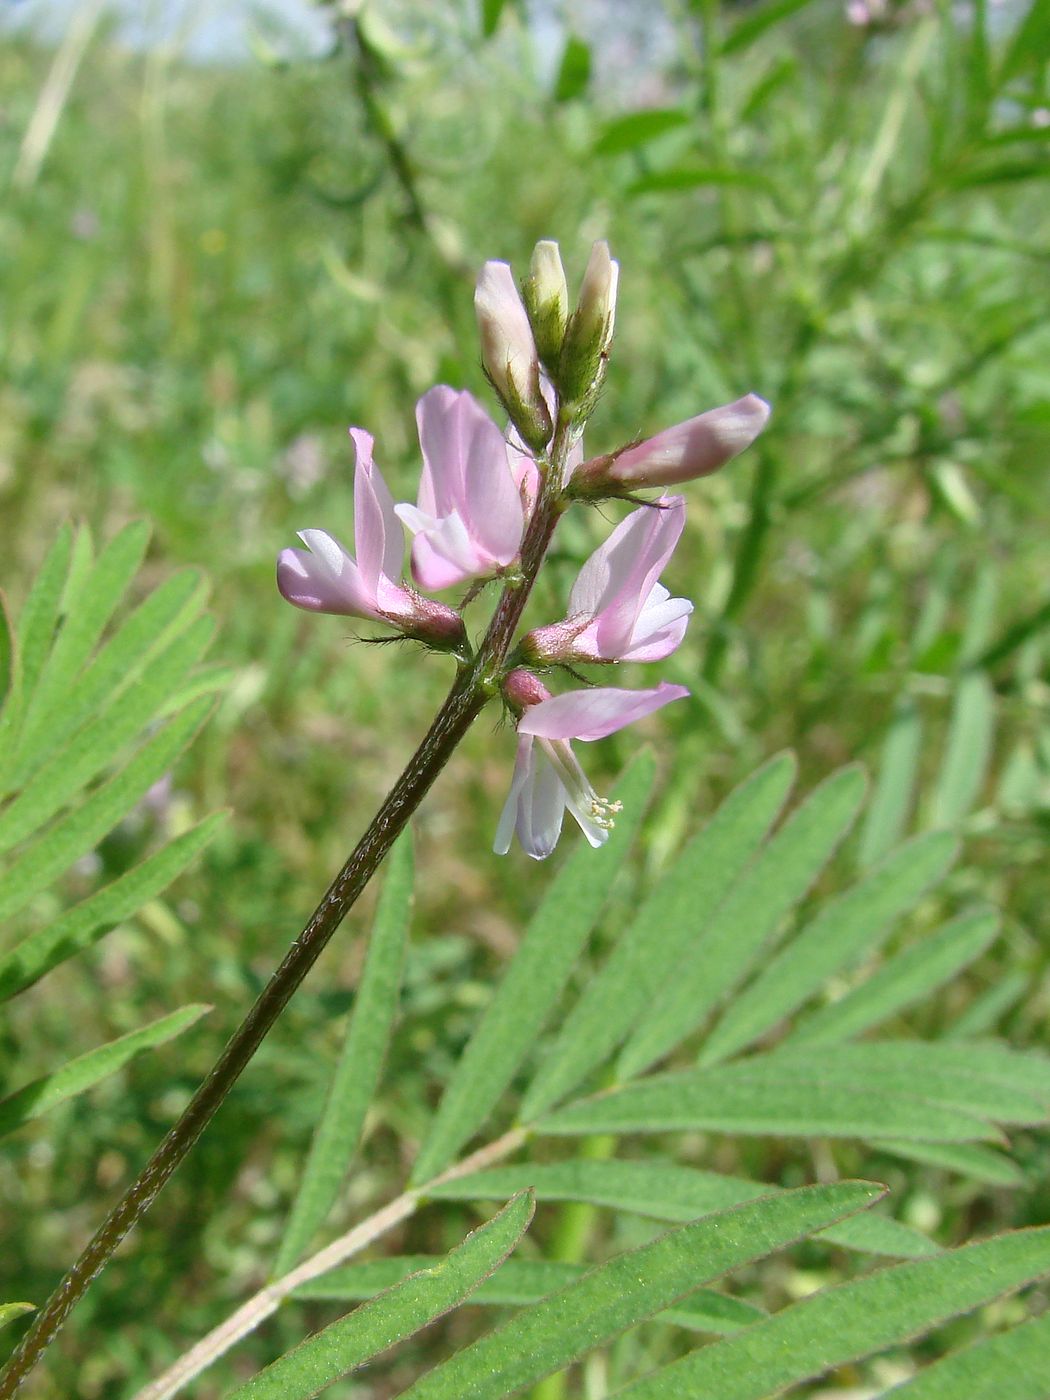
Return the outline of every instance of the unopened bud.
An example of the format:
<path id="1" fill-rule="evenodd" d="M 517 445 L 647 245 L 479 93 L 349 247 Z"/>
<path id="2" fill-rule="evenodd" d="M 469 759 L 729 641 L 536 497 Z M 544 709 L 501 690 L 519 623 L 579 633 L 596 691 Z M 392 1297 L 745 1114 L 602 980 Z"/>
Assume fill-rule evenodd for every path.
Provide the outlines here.
<path id="1" fill-rule="evenodd" d="M 770 406 L 756 394 L 750 394 L 734 402 L 709 411 L 666 430 L 621 452 L 592 459 L 577 469 L 571 484 L 572 493 L 581 497 L 601 497 L 649 487 L 664 487 L 711 474 L 747 448 L 763 429 L 770 415 Z"/>
<path id="2" fill-rule="evenodd" d="M 551 693 L 535 674 L 522 668 L 518 668 L 511 671 L 505 678 L 503 685 L 504 695 L 510 706 L 519 714 L 527 708 L 551 697 Z"/>
<path id="3" fill-rule="evenodd" d="M 559 362 L 557 381 L 562 397 L 569 402 L 583 402 L 598 390 L 604 376 L 605 362 L 613 333 L 619 265 L 611 258 L 607 242 L 594 243 L 584 276 L 576 308 L 569 321 Z"/>
<path id="4" fill-rule="evenodd" d="M 529 319 L 518 293 L 509 264 L 490 260 L 484 265 L 476 287 L 475 304 L 484 366 L 492 384 L 517 429 L 529 447 L 539 451 L 550 439 L 553 429 L 549 411 L 540 391 L 538 355 Z"/>
<path id="5" fill-rule="evenodd" d="M 536 244 L 530 264 L 530 274 L 523 286 L 524 299 L 541 361 L 552 371 L 556 371 L 564 339 L 568 314 L 568 294 L 566 278 L 557 242 L 544 240 Z"/>

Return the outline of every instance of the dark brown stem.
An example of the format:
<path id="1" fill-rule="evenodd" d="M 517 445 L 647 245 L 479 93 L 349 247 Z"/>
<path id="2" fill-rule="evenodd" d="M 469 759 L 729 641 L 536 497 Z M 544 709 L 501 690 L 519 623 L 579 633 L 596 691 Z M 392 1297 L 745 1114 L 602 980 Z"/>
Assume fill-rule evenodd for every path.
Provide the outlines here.
<path id="1" fill-rule="evenodd" d="M 523 540 L 520 578 L 505 588 L 473 664 L 462 667 L 445 701 L 421 743 L 299 936 L 179 1119 L 38 1314 L 0 1376 L 0 1400 L 10 1400 L 57 1333 L 68 1314 L 191 1149 L 259 1047 L 270 1029 L 357 899 L 485 704 L 497 690 L 501 669 L 561 512 L 560 471 L 567 447 L 568 429 L 562 424 L 554 442 L 544 487 Z"/>

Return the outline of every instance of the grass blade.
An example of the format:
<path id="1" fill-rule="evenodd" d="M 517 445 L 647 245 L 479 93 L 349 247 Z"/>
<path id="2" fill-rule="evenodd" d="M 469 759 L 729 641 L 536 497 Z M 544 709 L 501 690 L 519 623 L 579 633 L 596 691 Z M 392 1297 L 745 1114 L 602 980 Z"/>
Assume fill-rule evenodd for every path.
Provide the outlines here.
<path id="1" fill-rule="evenodd" d="M 879 946 L 902 916 L 912 909 L 926 890 L 942 877 L 957 856 L 957 841 L 947 833 L 929 833 L 900 847 L 865 878 L 823 908 L 760 973 L 756 980 L 734 999 L 704 1045 L 699 1064 L 711 1064 L 734 1055 L 794 1012 L 829 978 Z"/>
<path id="2" fill-rule="evenodd" d="M 308 1400 L 351 1370 L 413 1334 L 466 1299 L 515 1247 L 531 1221 L 535 1204 L 527 1192 L 510 1201 L 493 1219 L 477 1229 L 435 1267 L 413 1275 L 308 1339 L 232 1393 L 228 1400 Z"/>
<path id="3" fill-rule="evenodd" d="M 578 1002 L 572 1009 L 524 1099 L 520 1116 L 527 1122 L 562 1099 L 616 1048 L 644 1009 L 667 982 L 694 935 L 696 919 L 722 902 L 777 818 L 793 782 L 796 766 L 793 755 L 783 753 L 762 767 L 726 799 L 706 827 L 687 844 L 671 868 L 646 900 L 611 952 L 604 966 L 587 984 Z"/>
<path id="4" fill-rule="evenodd" d="M 1044 1227 L 1000 1236 L 927 1259 L 901 1264 L 816 1294 L 733 1337 L 716 1342 L 618 1392 L 626 1400 L 676 1400 L 683 1396 L 718 1396 L 718 1400 L 760 1400 L 854 1360 L 904 1342 L 956 1316 L 971 1311 L 1050 1273 L 1050 1228 Z"/>
<path id="5" fill-rule="evenodd" d="M 58 918 L 54 923 L 30 935 L 0 958 L 0 1001 L 21 992 L 61 962 L 92 946 L 117 924 L 135 914 L 143 905 L 166 889 L 193 861 L 226 819 L 224 812 L 206 819 Z"/>
<path id="6" fill-rule="evenodd" d="M 465 1049 L 419 1153 L 412 1179 L 417 1184 L 431 1179 L 449 1163 L 459 1148 L 482 1126 L 528 1052 L 561 995 L 572 968 L 607 899 L 616 868 L 625 859 L 642 816 L 654 774 L 653 758 L 646 754 L 631 764 L 618 791 L 625 805 L 607 844 L 598 851 L 579 844 L 560 868 L 472 1038 Z"/>
<path id="7" fill-rule="evenodd" d="M 722 1069 L 659 1075 L 565 1107 L 534 1124 L 536 1132 L 555 1135 L 706 1130 L 749 1135 L 853 1137 L 894 1136 L 907 1140 L 960 1142 L 1000 1138 L 996 1129 L 983 1119 L 920 1096 L 855 1082 L 802 1081 L 787 1065 L 779 1070 L 771 1065 L 764 1074 L 746 1078 Z"/>
<path id="8" fill-rule="evenodd" d="M 57 1070 L 34 1081 L 0 1100 L 0 1136 L 16 1130 L 32 1119 L 100 1082 L 120 1069 L 143 1050 L 153 1048 L 179 1035 L 211 1008 L 202 1004 L 191 1004 L 66 1063 Z"/>
<path id="9" fill-rule="evenodd" d="M 82 807 L 64 818 L 25 849 L 6 874 L 0 896 L 0 918 L 7 917 L 18 910 L 78 858 L 88 851 L 132 809 L 154 783 L 168 771 L 205 719 L 211 707 L 212 699 L 206 698 L 190 706 L 145 744 L 121 771 L 91 795 Z"/>
<path id="10" fill-rule="evenodd" d="M 618 1078 L 629 1079 L 662 1057 L 700 1025 L 713 1007 L 737 985 L 789 910 L 801 899 L 852 825 L 863 796 L 866 781 L 860 768 L 846 767 L 822 783 L 770 841 L 713 916 L 696 948 L 679 968 L 663 996 L 656 998 L 624 1049 L 617 1068 Z"/>
<path id="11" fill-rule="evenodd" d="M 1047 1394 L 1046 1359 L 1050 1352 L 1050 1311 L 997 1335 L 986 1338 L 927 1367 L 916 1376 L 884 1393 L 885 1397 L 900 1397 L 904 1400 L 957 1400 L 965 1394 L 967 1400 L 1044 1400 Z"/>
<path id="12" fill-rule="evenodd" d="M 334 1072 L 323 1114 L 318 1123 L 302 1178 L 274 1265 L 274 1275 L 280 1277 L 293 1267 L 328 1214 L 337 1197 L 350 1160 L 358 1144 L 368 1108 L 377 1087 L 397 1011 L 409 928 L 413 883 L 412 835 L 407 830 L 392 849 L 367 954 L 342 1053 Z"/>
<path id="13" fill-rule="evenodd" d="M 576 1201 L 673 1223 L 685 1222 L 720 1209 L 776 1192 L 779 1188 L 759 1182 L 659 1161 L 601 1161 L 579 1158 L 551 1164 L 524 1164 L 476 1172 L 429 1189 L 430 1198 L 472 1201 L 501 1200 L 527 1186 L 535 1190 L 537 1201 Z M 814 1238 L 864 1252 L 899 1257 L 918 1257 L 938 1252 L 940 1247 L 920 1232 L 873 1211 L 866 1211 L 819 1232 Z"/>
<path id="14" fill-rule="evenodd" d="M 495 1306 L 529 1306 L 585 1275 L 587 1266 L 546 1259 L 508 1260 L 471 1295 L 471 1304 Z M 436 1266 L 441 1257 L 417 1255 L 387 1258 L 335 1269 L 296 1290 L 296 1297 L 310 1299 L 364 1300 L 372 1297 L 411 1273 Z M 701 1289 L 675 1306 L 653 1316 L 652 1321 L 682 1326 L 691 1330 L 726 1336 L 767 1316 L 756 1306 L 712 1290 Z"/>
<path id="15" fill-rule="evenodd" d="M 849 1182 L 823 1187 L 806 1187 L 745 1204 L 674 1230 L 638 1249 L 616 1257 L 487 1334 L 429 1372 L 402 1393 L 405 1400 L 500 1400 L 560 1369 L 579 1356 L 668 1307 L 728 1271 L 769 1254 L 875 1201 L 882 1189 L 866 1183 Z"/>
<path id="16" fill-rule="evenodd" d="M 998 914 L 988 911 L 961 916 L 890 959 L 875 973 L 837 1001 L 819 1009 L 792 1032 L 787 1042 L 791 1047 L 832 1044 L 854 1037 L 925 998 L 952 979 L 985 951 L 999 932 Z"/>

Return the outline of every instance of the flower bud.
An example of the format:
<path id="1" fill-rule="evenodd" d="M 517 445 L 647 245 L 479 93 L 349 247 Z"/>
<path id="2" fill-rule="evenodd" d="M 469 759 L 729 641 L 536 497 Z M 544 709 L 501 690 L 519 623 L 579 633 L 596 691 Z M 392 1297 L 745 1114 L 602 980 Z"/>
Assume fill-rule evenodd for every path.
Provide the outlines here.
<path id="1" fill-rule="evenodd" d="M 530 274 L 523 285 L 524 299 L 540 358 L 549 369 L 556 370 L 565 334 L 568 312 L 568 294 L 566 278 L 557 243 L 548 239 L 536 243 L 530 266 Z"/>
<path id="2" fill-rule="evenodd" d="M 620 452 L 592 459 L 577 469 L 570 488 L 574 495 L 591 498 L 621 494 L 646 487 L 664 487 L 713 473 L 749 446 L 763 429 L 770 415 L 770 406 L 756 394 L 750 394 L 734 402 L 709 411 L 677 425 Z"/>
<path id="3" fill-rule="evenodd" d="M 510 706 L 519 714 L 530 706 L 551 698 L 551 693 L 532 672 L 521 668 L 516 668 L 506 675 L 503 684 L 503 693 Z"/>
<path id="4" fill-rule="evenodd" d="M 597 392 L 604 374 L 606 356 L 612 340 L 619 266 L 610 256 L 608 244 L 603 241 L 594 243 L 584 276 L 578 301 L 567 328 L 558 367 L 557 385 L 566 402 L 586 401 Z"/>
<path id="5" fill-rule="evenodd" d="M 483 364 L 490 380 L 512 421 L 529 447 L 539 451 L 550 439 L 553 429 L 549 411 L 540 391 L 538 356 L 529 319 L 518 293 L 509 264 L 490 260 L 483 267 L 475 292 L 475 306 L 481 342 Z"/>

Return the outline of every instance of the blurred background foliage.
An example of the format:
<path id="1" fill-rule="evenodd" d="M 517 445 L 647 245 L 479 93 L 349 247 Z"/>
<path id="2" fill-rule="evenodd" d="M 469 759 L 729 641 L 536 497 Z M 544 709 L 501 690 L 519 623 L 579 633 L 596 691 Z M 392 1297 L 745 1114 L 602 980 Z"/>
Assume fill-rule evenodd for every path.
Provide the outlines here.
<path id="1" fill-rule="evenodd" d="M 967 855 L 926 921 L 977 895 L 1003 908 L 1005 934 L 954 988 L 901 1025 L 931 1035 L 956 1019 L 1036 1045 L 1047 1035 L 1046 841 L 1050 801 L 1047 665 L 1050 399 L 1049 7 L 818 0 L 420 3 L 320 6 L 322 44 L 309 54 L 272 26 L 255 30 L 250 60 L 189 62 L 180 42 L 132 48 L 100 7 L 80 5 L 49 43 L 16 26 L 0 35 L 0 480 L 5 588 L 16 606 L 63 519 L 85 520 L 102 541 L 139 516 L 155 528 L 143 588 L 188 563 L 208 571 L 220 633 L 211 655 L 232 673 L 213 720 L 163 793 L 25 917 L 15 936 L 218 805 L 235 814 L 198 868 L 97 947 L 12 1003 L 1 1029 L 4 1079 L 12 1085 L 174 1006 L 206 999 L 215 1010 L 179 1042 L 14 1137 L 0 1163 L 4 1295 L 41 1299 L 205 1071 L 412 748 L 448 683 L 441 664 L 405 649 L 358 646 L 341 620 L 307 618 L 282 605 L 271 581 L 274 553 L 307 525 L 351 532 L 350 423 L 369 427 L 396 497 L 415 498 L 414 400 L 436 380 L 486 393 L 475 341 L 471 282 L 485 257 L 524 266 L 536 238 L 555 237 L 577 276 L 593 238 L 607 237 L 623 267 L 614 364 L 588 442 L 598 452 L 753 389 L 774 403 L 772 426 L 749 456 L 689 490 L 689 527 L 666 582 L 698 600 L 689 639 L 662 672 L 694 693 L 650 724 L 662 763 L 662 797 L 621 880 L 626 905 L 721 797 L 769 753 L 795 747 L 805 788 L 854 757 L 883 777 L 878 808 L 838 864 L 866 864 L 904 831 L 958 825 Z M 322 960 L 215 1125 L 75 1317 L 36 1394 L 124 1396 L 265 1277 L 352 995 L 371 898 Z M 486 715 L 425 807 L 417 829 L 419 884 L 403 1017 L 346 1216 L 397 1189 L 434 1098 L 550 872 L 488 853 L 513 747 Z M 841 1154 L 840 1169 L 878 1174 L 898 1192 L 899 1214 L 950 1244 L 977 1231 L 1047 1218 L 1047 1141 L 1020 1135 L 1030 1190 L 1006 1193 L 920 1167 Z M 787 1183 L 822 1169 L 802 1147 L 716 1140 L 692 1145 L 699 1162 Z M 608 521 L 582 512 L 567 519 L 530 615 L 549 620 Z M 280 1318 L 194 1393 L 209 1398 L 299 1337 L 302 1314 Z M 835 1276 L 841 1257 L 812 1245 L 795 1274 L 763 1274 L 768 1303 Z M 401 1252 L 440 1252 L 474 1217 L 427 1211 L 397 1241 Z M 419 1363 L 413 1353 L 332 1395 L 392 1395 Z M 627 736 L 586 755 L 607 783 L 633 751 Z M 462 1338 L 463 1314 L 427 1335 L 436 1356 Z"/>

